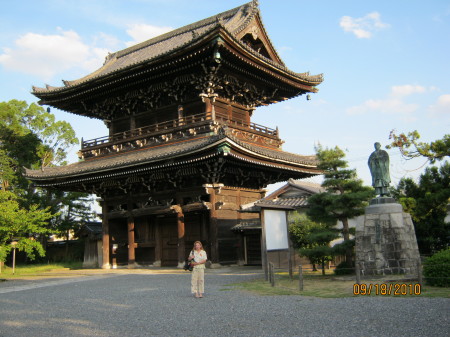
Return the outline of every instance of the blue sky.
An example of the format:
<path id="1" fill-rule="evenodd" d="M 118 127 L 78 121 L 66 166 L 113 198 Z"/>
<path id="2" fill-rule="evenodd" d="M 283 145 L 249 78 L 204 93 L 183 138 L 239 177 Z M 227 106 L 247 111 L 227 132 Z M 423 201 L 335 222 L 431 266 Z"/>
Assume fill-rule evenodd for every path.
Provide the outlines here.
<path id="1" fill-rule="evenodd" d="M 443 0 L 350 1 L 320 0 L 313 1 L 293 0 L 259 0 L 263 22 L 272 42 L 287 66 L 295 72 L 323 73 L 325 79 L 310 102 L 304 96 L 255 110 L 252 121 L 270 127 L 279 127 L 281 137 L 285 142 L 283 150 L 300 154 L 314 154 L 314 145 L 319 142 L 326 147 L 338 146 L 346 150 L 350 167 L 357 169 L 358 176 L 370 186 L 370 174 L 366 162 L 376 140 L 386 146 L 391 129 L 401 132 L 418 130 L 425 142 L 443 137 L 450 129 L 450 2 Z M 4 1 L 0 15 L 0 102 L 15 99 L 25 100 L 30 103 L 38 100 L 30 94 L 31 86 L 62 85 L 61 79 L 72 80 L 84 76 L 100 67 L 108 52 L 113 52 L 160 34 L 243 4 L 246 0 L 121 0 L 47 0 L 33 1 Z M 52 109 L 57 118 L 70 121 L 79 138 L 90 139 L 107 135 L 107 130 L 101 122 Z M 391 175 L 394 185 L 401 177 L 408 176 L 415 178 L 423 171 L 425 160 L 404 161 L 396 150 L 388 150 L 391 157 Z M 75 148 L 70 154 L 69 161 L 77 161 Z"/>

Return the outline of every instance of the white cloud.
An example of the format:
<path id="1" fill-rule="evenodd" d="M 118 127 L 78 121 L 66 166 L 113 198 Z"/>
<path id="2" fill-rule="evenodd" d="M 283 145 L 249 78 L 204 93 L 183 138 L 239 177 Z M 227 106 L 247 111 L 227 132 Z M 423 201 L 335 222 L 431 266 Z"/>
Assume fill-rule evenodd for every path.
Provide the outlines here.
<path id="1" fill-rule="evenodd" d="M 417 85 L 403 85 L 399 86 L 393 86 L 391 89 L 391 95 L 394 97 L 403 97 L 408 96 L 415 93 L 424 93 L 428 90 L 425 87 Z"/>
<path id="2" fill-rule="evenodd" d="M 120 41 L 117 37 L 101 32 L 94 37 L 94 45 L 101 45 L 109 49 L 110 50 L 114 51 L 122 47 L 122 41 Z"/>
<path id="3" fill-rule="evenodd" d="M 360 115 L 365 114 L 371 112 L 378 112 L 388 114 L 394 114 L 400 116 L 400 118 L 406 122 L 411 122 L 416 120 L 416 117 L 413 116 L 413 113 L 418 110 L 419 106 L 418 104 L 407 103 L 399 99 L 393 98 L 386 99 L 377 99 L 379 100 L 371 99 L 366 101 L 361 105 L 352 107 L 346 110 L 349 115 Z"/>
<path id="4" fill-rule="evenodd" d="M 126 42 L 127 47 L 131 46 L 136 44 L 147 40 L 173 30 L 173 28 L 168 26 L 157 26 L 145 24 L 133 24 L 126 31 L 133 39 L 133 41 Z"/>
<path id="5" fill-rule="evenodd" d="M 352 115 L 361 115 L 372 112 L 396 115 L 405 122 L 412 122 L 418 119 L 413 115 L 420 107 L 418 104 L 405 102 L 407 97 L 413 94 L 419 94 L 437 90 L 433 87 L 428 88 L 417 85 L 402 85 L 400 86 L 393 86 L 390 93 L 386 99 L 369 99 L 360 105 L 348 108 L 347 110 L 347 114 Z"/>
<path id="6" fill-rule="evenodd" d="M 361 38 L 371 38 L 374 32 L 390 27 L 390 25 L 382 22 L 380 16 L 379 12 L 372 12 L 363 17 L 359 18 L 355 18 L 348 16 L 343 16 L 340 21 L 340 25 L 344 30 L 344 31 L 353 33 L 356 37 Z"/>
<path id="7" fill-rule="evenodd" d="M 0 63 L 5 69 L 17 71 L 37 76 L 46 81 L 51 80 L 54 75 L 75 68 L 80 68 L 86 71 L 92 71 L 101 66 L 107 53 L 107 49 L 90 46 L 82 41 L 81 37 L 75 32 L 71 30 L 67 31 L 58 28 L 58 33 L 53 35 L 45 35 L 33 33 L 28 33 L 18 38 L 15 42 L 15 48 L 4 48 L 3 54 L 0 54 Z"/>
<path id="8" fill-rule="evenodd" d="M 450 118 L 450 94 L 444 94 L 439 97 L 436 103 L 430 106 L 429 107 L 429 111 L 432 117 L 445 117 Z"/>

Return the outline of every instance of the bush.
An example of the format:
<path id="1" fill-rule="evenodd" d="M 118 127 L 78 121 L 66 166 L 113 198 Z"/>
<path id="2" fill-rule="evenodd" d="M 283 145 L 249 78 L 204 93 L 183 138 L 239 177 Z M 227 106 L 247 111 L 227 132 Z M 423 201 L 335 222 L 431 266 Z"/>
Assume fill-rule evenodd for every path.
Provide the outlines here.
<path id="1" fill-rule="evenodd" d="M 442 287 L 450 287 L 450 248 L 437 253 L 427 259 L 424 263 L 423 270 L 423 274 L 425 278 L 428 285 Z"/>
<path id="2" fill-rule="evenodd" d="M 338 266 L 337 265 L 334 271 L 335 275 L 351 275 L 355 273 L 354 267 L 355 266 L 346 261 L 342 261 Z"/>

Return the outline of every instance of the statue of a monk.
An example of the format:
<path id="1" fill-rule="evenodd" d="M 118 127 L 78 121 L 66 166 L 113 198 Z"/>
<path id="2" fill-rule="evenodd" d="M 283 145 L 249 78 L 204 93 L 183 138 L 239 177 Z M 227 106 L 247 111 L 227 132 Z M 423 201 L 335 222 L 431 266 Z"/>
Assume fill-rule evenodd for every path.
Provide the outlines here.
<path id="1" fill-rule="evenodd" d="M 372 177 L 372 185 L 375 189 L 376 195 L 383 196 L 389 196 L 388 187 L 391 181 L 389 171 L 389 156 L 387 152 L 380 149 L 382 145 L 378 142 L 374 143 L 375 151 L 371 154 L 369 158 L 368 163 Z"/>

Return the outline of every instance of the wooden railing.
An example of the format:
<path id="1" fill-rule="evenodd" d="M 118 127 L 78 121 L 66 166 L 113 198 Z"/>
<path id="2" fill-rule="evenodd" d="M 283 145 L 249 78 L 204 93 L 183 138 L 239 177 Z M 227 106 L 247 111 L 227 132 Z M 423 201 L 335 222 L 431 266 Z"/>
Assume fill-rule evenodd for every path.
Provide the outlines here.
<path id="1" fill-rule="evenodd" d="M 239 121 L 227 119 L 220 116 L 216 116 L 216 121 L 217 121 L 222 124 L 224 124 L 228 126 L 233 127 L 233 126 L 245 129 L 250 129 L 257 132 L 262 133 L 266 135 L 277 137 L 278 135 L 278 129 L 273 129 L 256 123 L 252 123 L 252 122 L 249 124 Z"/>
<path id="2" fill-rule="evenodd" d="M 86 149 L 114 143 L 118 143 L 126 141 L 135 140 L 149 135 L 150 134 L 156 134 L 164 132 L 169 132 L 173 130 L 189 128 L 203 123 L 207 121 L 215 121 L 222 125 L 226 125 L 232 128 L 237 128 L 245 130 L 252 130 L 257 133 L 263 134 L 272 138 L 278 139 L 278 129 L 272 129 L 265 126 L 254 123 L 248 124 L 240 121 L 230 120 L 220 116 L 216 116 L 213 120 L 213 113 L 201 113 L 159 123 L 114 134 L 110 136 L 106 136 L 84 141 L 82 139 L 81 148 L 82 150 Z"/>

